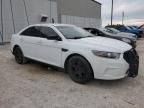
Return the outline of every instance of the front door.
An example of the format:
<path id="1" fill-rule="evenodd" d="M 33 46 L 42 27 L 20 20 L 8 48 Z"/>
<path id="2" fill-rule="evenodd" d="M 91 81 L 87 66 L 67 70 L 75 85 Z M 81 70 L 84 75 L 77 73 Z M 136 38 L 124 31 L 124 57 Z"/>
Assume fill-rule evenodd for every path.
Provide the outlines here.
<path id="1" fill-rule="evenodd" d="M 52 40 L 47 37 L 52 36 L 58 36 L 58 35 L 52 28 L 48 27 L 41 27 L 40 30 L 43 35 L 43 38 L 41 40 L 41 44 L 39 50 L 39 55 L 40 55 L 39 57 L 42 61 L 47 63 L 50 64 L 57 66 L 60 66 L 61 64 L 61 60 L 62 54 L 61 56 L 62 52 L 61 50 L 62 46 L 62 41 Z"/>

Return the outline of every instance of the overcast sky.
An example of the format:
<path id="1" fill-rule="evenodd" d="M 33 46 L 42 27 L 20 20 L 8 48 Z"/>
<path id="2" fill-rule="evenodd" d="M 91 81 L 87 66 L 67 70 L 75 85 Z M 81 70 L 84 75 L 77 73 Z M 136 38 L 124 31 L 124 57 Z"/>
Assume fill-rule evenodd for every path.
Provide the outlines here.
<path id="1" fill-rule="evenodd" d="M 125 18 L 124 23 L 128 25 L 140 25 L 144 23 L 144 0 L 114 0 L 114 23 L 117 24 L 117 23 L 121 24 L 122 20 L 121 22 L 122 16 L 122 15 L 123 10 L 125 14 Z M 106 24 L 110 24 L 111 8 L 111 1 L 113 0 L 95 0 L 97 1 L 101 3 L 102 3 L 102 20 L 103 26 L 108 25 Z"/>

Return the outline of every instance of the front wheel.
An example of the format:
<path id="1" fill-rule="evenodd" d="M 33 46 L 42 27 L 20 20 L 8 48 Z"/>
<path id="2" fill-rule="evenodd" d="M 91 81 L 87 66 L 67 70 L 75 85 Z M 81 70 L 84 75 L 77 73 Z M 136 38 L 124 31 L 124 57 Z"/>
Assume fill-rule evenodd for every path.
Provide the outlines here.
<path id="1" fill-rule="evenodd" d="M 68 61 L 66 66 L 66 70 L 69 74 L 72 80 L 78 83 L 83 84 L 87 83 L 88 82 L 93 78 L 93 74 L 92 69 L 90 65 L 86 59 L 80 56 L 75 56 L 71 57 Z"/>

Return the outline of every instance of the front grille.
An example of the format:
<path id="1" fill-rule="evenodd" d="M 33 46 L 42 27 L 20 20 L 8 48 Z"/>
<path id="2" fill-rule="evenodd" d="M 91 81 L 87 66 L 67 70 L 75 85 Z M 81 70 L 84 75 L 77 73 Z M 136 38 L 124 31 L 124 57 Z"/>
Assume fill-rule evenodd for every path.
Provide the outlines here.
<path id="1" fill-rule="evenodd" d="M 130 69 L 129 67 L 129 75 L 128 76 L 132 77 L 136 77 L 138 75 L 139 61 L 139 57 L 135 49 L 131 49 L 133 50 L 130 50 L 124 53 L 124 58 L 129 65 Z"/>

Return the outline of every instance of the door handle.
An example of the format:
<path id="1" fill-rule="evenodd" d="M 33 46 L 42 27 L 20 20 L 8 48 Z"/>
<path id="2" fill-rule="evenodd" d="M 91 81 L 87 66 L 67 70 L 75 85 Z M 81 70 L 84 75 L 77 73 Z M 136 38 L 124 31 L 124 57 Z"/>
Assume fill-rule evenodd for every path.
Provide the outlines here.
<path id="1" fill-rule="evenodd" d="M 62 48 L 62 50 L 61 48 L 62 52 L 67 52 L 68 50 L 69 49 Z"/>

